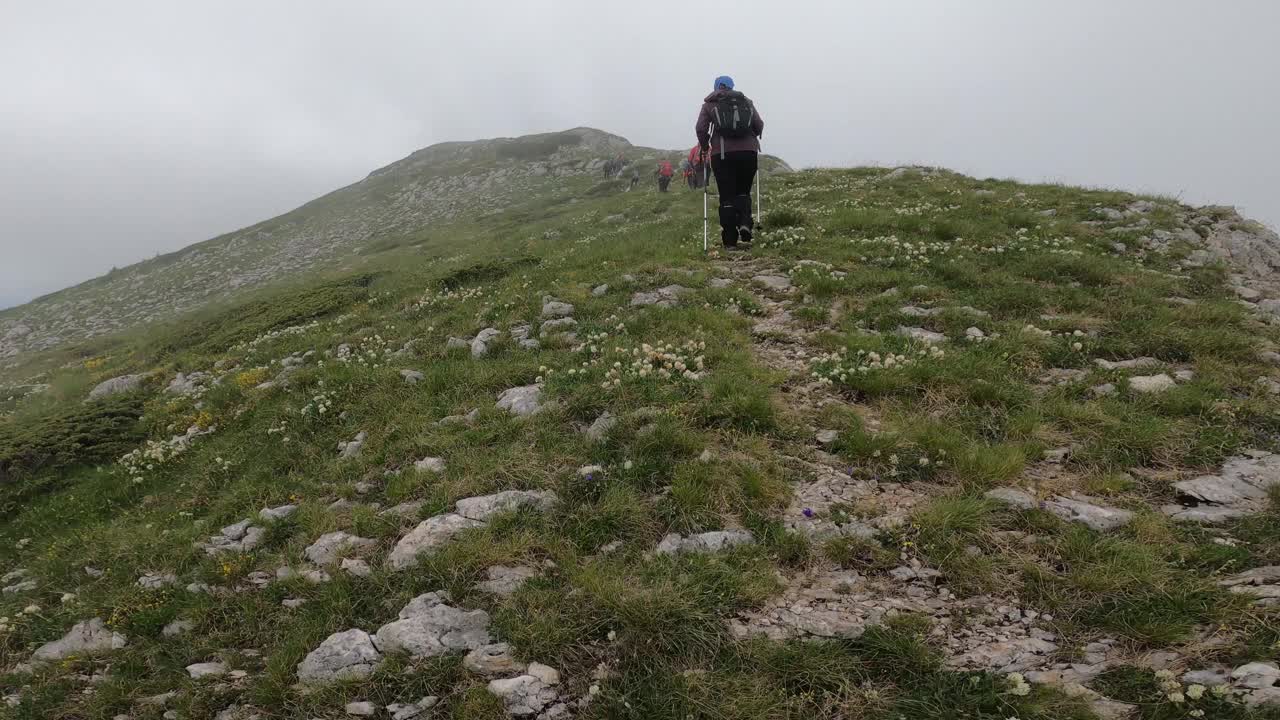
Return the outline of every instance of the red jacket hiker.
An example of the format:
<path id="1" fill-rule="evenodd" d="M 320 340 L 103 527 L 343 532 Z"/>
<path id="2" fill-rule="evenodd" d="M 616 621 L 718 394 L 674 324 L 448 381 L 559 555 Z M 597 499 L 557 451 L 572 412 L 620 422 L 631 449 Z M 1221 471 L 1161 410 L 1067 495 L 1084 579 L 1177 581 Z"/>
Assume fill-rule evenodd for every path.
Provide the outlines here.
<path id="1" fill-rule="evenodd" d="M 659 168 L 659 174 L 663 177 L 669 178 L 673 176 L 674 172 L 672 165 L 669 161 L 662 161 Z"/>

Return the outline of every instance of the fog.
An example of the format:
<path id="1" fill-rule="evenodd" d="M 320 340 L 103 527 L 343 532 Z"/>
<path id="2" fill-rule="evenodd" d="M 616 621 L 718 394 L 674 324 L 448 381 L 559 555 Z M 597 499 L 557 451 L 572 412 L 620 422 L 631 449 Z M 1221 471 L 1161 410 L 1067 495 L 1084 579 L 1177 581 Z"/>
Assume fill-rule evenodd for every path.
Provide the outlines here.
<path id="1" fill-rule="evenodd" d="M 917 163 L 944 166 L 979 176 L 1058 181 L 1168 194 L 1188 202 L 1233 204 L 1274 226 L 1280 223 L 1280 95 L 1274 89 L 1280 70 L 1280 3 L 1265 0 L 1211 3 L 1182 0 L 1080 0 L 1070 3 L 982 0 L 687 3 L 560 0 L 553 2 L 143 2 L 120 0 L 109 3 L 2 0 L 0 31 L 0 308 L 279 214 L 429 143 L 595 126 L 652 147 L 689 147 L 698 104 L 716 75 L 731 74 L 766 118 L 765 148 L 796 166 Z"/>

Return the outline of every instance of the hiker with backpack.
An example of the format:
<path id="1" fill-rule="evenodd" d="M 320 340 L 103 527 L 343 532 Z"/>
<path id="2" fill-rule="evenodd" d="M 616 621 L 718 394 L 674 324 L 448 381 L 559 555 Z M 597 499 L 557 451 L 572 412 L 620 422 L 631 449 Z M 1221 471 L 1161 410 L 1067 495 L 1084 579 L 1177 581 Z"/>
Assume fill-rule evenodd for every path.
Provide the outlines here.
<path id="1" fill-rule="evenodd" d="M 695 128 L 701 154 L 709 158 L 718 188 L 720 201 L 719 215 L 724 248 L 732 250 L 752 241 L 754 221 L 752 214 L 751 191 L 757 173 L 763 122 L 752 101 L 742 93 L 734 90 L 734 82 L 730 76 L 720 76 L 713 83 L 713 92 L 704 99 Z"/>
<path id="2" fill-rule="evenodd" d="M 639 168 L 633 169 L 630 182 L 630 186 L 628 187 L 628 191 L 634 190 L 638 185 L 641 178 Z"/>
<path id="3" fill-rule="evenodd" d="M 658 180 L 658 188 L 660 193 L 667 193 L 672 177 L 674 173 L 673 168 L 670 162 L 663 159 L 660 163 L 656 172 Z"/>
<path id="4" fill-rule="evenodd" d="M 689 185 L 691 189 L 699 189 L 704 185 L 706 168 L 705 167 L 706 158 L 703 153 L 700 145 L 695 145 L 690 151 L 686 160 L 689 163 L 690 169 L 688 176 Z"/>

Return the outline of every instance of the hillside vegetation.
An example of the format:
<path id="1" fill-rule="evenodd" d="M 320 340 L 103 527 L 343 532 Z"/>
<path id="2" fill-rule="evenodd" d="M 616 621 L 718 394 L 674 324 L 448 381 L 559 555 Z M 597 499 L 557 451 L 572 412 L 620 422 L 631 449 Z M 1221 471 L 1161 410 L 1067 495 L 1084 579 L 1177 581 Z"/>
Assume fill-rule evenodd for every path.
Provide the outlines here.
<path id="1" fill-rule="evenodd" d="M 700 194 L 635 190 L 585 170 L 509 187 L 510 202 L 488 211 L 480 201 L 448 216 L 408 215 L 335 262 L 164 323 L 15 357 L 0 408 L 0 710 L 16 718 L 507 718 L 1069 718 L 1278 718 L 1280 644 L 1280 375 L 1266 252 L 1272 237 L 1223 208 L 1193 209 L 1159 197 L 972 178 L 923 167 L 767 173 L 764 227 L 750 253 L 703 255 Z M 453 145 L 423 151 L 369 177 L 353 210 L 382 202 L 378 187 L 430 182 L 442 157 L 466 160 Z M 540 140 L 486 149 L 516 177 L 554 148 Z M 329 196 L 311 205 L 316 229 L 335 226 Z"/>

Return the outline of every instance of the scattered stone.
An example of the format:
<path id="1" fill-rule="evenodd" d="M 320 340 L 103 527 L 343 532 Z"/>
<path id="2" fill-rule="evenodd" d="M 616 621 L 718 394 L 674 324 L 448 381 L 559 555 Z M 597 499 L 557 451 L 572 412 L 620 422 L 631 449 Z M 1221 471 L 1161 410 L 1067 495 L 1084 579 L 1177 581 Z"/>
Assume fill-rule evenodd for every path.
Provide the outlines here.
<path id="1" fill-rule="evenodd" d="M 718 289 L 725 289 L 733 286 L 733 281 L 728 278 L 713 278 L 708 281 L 709 288 Z"/>
<path id="2" fill-rule="evenodd" d="M 471 354 L 475 358 L 485 357 L 489 351 L 489 344 L 491 343 L 501 335 L 500 331 L 491 327 L 480 331 L 471 342 L 470 347 Z"/>
<path id="3" fill-rule="evenodd" d="M 911 327 L 899 326 L 896 331 L 898 335 L 922 342 L 931 345 L 946 342 L 947 338 L 944 334 L 917 327 Z"/>
<path id="4" fill-rule="evenodd" d="M 1280 678 L 1280 669 L 1273 663 L 1254 662 L 1237 667 L 1232 671 L 1231 676 L 1237 685 L 1253 689 L 1268 688 L 1274 686 Z"/>
<path id="5" fill-rule="evenodd" d="M 984 493 L 984 497 L 1024 510 L 1029 510 L 1040 506 L 1033 496 L 1021 490 L 1014 488 L 995 488 Z"/>
<path id="6" fill-rule="evenodd" d="M 548 491 L 531 491 L 509 490 L 489 495 L 467 498 L 457 501 L 454 512 L 468 519 L 478 521 L 486 521 L 495 514 L 511 512 L 527 507 L 542 510 L 549 510 L 557 504 L 558 498 L 555 493 Z"/>
<path id="7" fill-rule="evenodd" d="M 1189 382 L 1193 380 L 1195 376 L 1194 371 L 1188 370 L 1183 370 L 1174 372 L 1174 379 L 1179 382 Z"/>
<path id="8" fill-rule="evenodd" d="M 1043 457 L 1046 462 L 1053 464 L 1063 464 L 1068 458 L 1073 450 L 1069 447 L 1062 447 L 1044 451 Z"/>
<path id="9" fill-rule="evenodd" d="M 176 637 L 186 633 L 194 628 L 194 623 L 187 620 L 175 620 L 165 626 L 162 630 L 162 636 L 167 637 Z"/>
<path id="10" fill-rule="evenodd" d="M 506 711 L 513 716 L 522 716 L 535 715 L 554 702 L 557 696 L 556 690 L 532 675 L 522 675 L 514 678 L 491 680 L 487 687 L 489 692 L 502 700 Z"/>
<path id="11" fill-rule="evenodd" d="M 464 658 L 462 663 L 464 668 L 479 675 L 490 677 L 524 672 L 525 665 L 515 660 L 511 653 L 511 646 L 506 643 L 497 643 L 479 647 L 468 653 Z"/>
<path id="12" fill-rule="evenodd" d="M 376 545 L 376 540 L 355 536 L 343 531 L 335 531 L 323 535 L 304 550 L 304 555 L 313 563 L 321 566 L 335 564 L 341 555 L 346 553 L 364 551 Z"/>
<path id="13" fill-rule="evenodd" d="M 346 558 L 341 561 L 341 569 L 353 576 L 362 578 L 369 577 L 372 573 L 372 569 L 365 560 L 357 558 Z"/>
<path id="14" fill-rule="evenodd" d="M 400 369 L 400 375 L 407 384 L 413 385 L 423 380 L 425 376 L 422 372 L 409 369 Z"/>
<path id="15" fill-rule="evenodd" d="M 33 591 L 39 586 L 35 580 L 25 580 L 20 582 L 7 586 L 0 590 L 0 594 L 7 595 Z"/>
<path id="16" fill-rule="evenodd" d="M 1111 383 L 1105 383 L 1091 388 L 1091 392 L 1097 397 L 1104 397 L 1113 395 L 1118 391 L 1115 385 Z"/>
<path id="17" fill-rule="evenodd" d="M 648 306 L 653 305 L 666 308 L 674 307 L 680 301 L 680 297 L 692 290 L 679 285 L 672 285 L 650 292 L 635 292 L 630 301 L 631 306 Z"/>
<path id="18" fill-rule="evenodd" d="M 451 513 L 432 517 L 422 522 L 410 532 L 400 539 L 388 557 L 388 563 L 393 570 L 400 570 L 416 565 L 418 556 L 426 553 L 450 541 L 455 535 L 466 530 L 483 527 L 484 523 Z"/>
<path id="19" fill-rule="evenodd" d="M 76 624 L 60 639 L 44 644 L 35 651 L 32 657 L 33 661 L 45 662 L 62 660 L 72 656 L 91 656 L 126 647 L 127 639 L 124 635 L 109 630 L 101 618 L 93 618 Z"/>
<path id="20" fill-rule="evenodd" d="M 332 634 L 318 647 L 307 655 L 297 668 L 298 679 L 305 683 L 318 683 L 339 680 L 357 680 L 369 677 L 382 661 L 382 656 L 369 635 L 358 628 Z"/>
<path id="21" fill-rule="evenodd" d="M 367 433 L 361 430 L 352 441 L 344 442 L 339 442 L 338 447 L 340 459 L 348 459 L 356 457 L 361 451 L 367 438 Z"/>
<path id="22" fill-rule="evenodd" d="M 281 601 L 281 606 L 291 609 L 298 609 L 308 601 L 306 599 L 288 598 Z"/>
<path id="23" fill-rule="evenodd" d="M 1132 520 L 1133 512 L 1081 500 L 1057 496 L 1041 504 L 1044 509 L 1065 520 L 1080 523 L 1098 532 L 1105 532 L 1123 526 Z"/>
<path id="24" fill-rule="evenodd" d="M 356 701 L 348 703 L 344 706 L 344 711 L 347 715 L 368 717 L 377 714 L 378 706 L 371 702 L 367 701 Z"/>
<path id="25" fill-rule="evenodd" d="M 169 586 L 175 586 L 179 584 L 179 580 L 176 575 L 169 573 L 162 574 L 148 572 L 137 580 L 138 587 L 146 589 L 160 589 Z"/>
<path id="26" fill-rule="evenodd" d="M 822 445 L 830 445 L 836 442 L 839 436 L 838 431 L 829 429 L 816 431 L 815 438 L 818 443 Z"/>
<path id="27" fill-rule="evenodd" d="M 386 709 L 391 715 L 393 720 L 411 720 L 418 717 L 428 710 L 434 707 L 438 702 L 438 697 L 434 696 L 427 696 L 414 703 L 393 703 L 388 705 Z"/>
<path id="28" fill-rule="evenodd" d="M 1179 505 L 1166 505 L 1162 510 L 1175 519 L 1209 523 L 1221 522 L 1265 509 L 1270 488 L 1280 485 L 1280 456 L 1256 450 L 1250 450 L 1228 460 L 1217 475 L 1207 475 L 1174 483 L 1174 488 L 1194 505 L 1190 507 Z"/>
<path id="29" fill-rule="evenodd" d="M 276 521 L 284 519 L 292 515 L 298 509 L 298 505 L 289 504 L 271 508 L 264 508 L 259 513 L 259 518 L 263 520 Z"/>
<path id="30" fill-rule="evenodd" d="M 401 503 L 384 510 L 379 513 L 379 517 L 399 517 L 405 519 L 416 519 L 425 503 L 424 501 L 408 501 L 410 502 Z"/>
<path id="31" fill-rule="evenodd" d="M 504 391 L 499 395 L 496 407 L 501 410 L 505 410 L 516 416 L 524 417 L 533 415 L 542 410 L 541 395 L 542 389 L 540 385 L 534 384 L 509 389 Z"/>
<path id="32" fill-rule="evenodd" d="M 754 543 L 755 539 L 749 532 L 740 530 L 712 531 L 685 537 L 677 533 L 672 533 L 665 536 L 656 549 L 658 555 L 671 555 L 681 553 L 704 553 L 720 551 L 737 545 Z"/>
<path id="33" fill-rule="evenodd" d="M 1161 364 L 1159 360 L 1149 357 L 1141 357 L 1133 359 L 1121 361 L 1110 361 L 1103 359 L 1095 359 L 1095 364 L 1103 370 L 1121 370 L 1136 369 L 1157 366 Z"/>
<path id="34" fill-rule="evenodd" d="M 609 432 L 617 423 L 617 418 L 609 412 L 605 411 L 586 429 L 586 437 L 594 442 L 599 442 L 604 440 Z"/>
<path id="35" fill-rule="evenodd" d="M 137 390 L 144 379 L 143 375 L 135 374 L 121 376 L 104 381 L 95 386 L 88 395 L 88 400 L 93 401 Z"/>
<path id="36" fill-rule="evenodd" d="M 934 317 L 943 313 L 943 309 L 937 308 L 923 308 L 912 305 L 901 307 L 899 312 L 904 315 L 911 317 L 922 318 Z"/>
<path id="37" fill-rule="evenodd" d="M 539 334 L 544 337 L 552 335 L 563 333 L 572 335 L 571 329 L 576 327 L 578 323 L 574 318 L 569 317 L 547 320 L 540 325 Z"/>
<path id="38" fill-rule="evenodd" d="M 554 300 L 545 301 L 542 310 L 542 318 L 566 318 L 574 315 L 575 307 L 571 304 Z"/>
<path id="39" fill-rule="evenodd" d="M 1161 373 L 1161 374 L 1150 376 L 1137 376 L 1129 378 L 1128 382 L 1130 389 L 1136 392 L 1144 394 L 1155 394 L 1164 392 L 1174 387 L 1176 383 L 1169 375 Z"/>
<path id="40" fill-rule="evenodd" d="M 598 297 L 603 296 L 607 294 L 610 286 L 607 284 L 602 284 L 592 289 L 592 295 Z"/>
<path id="41" fill-rule="evenodd" d="M 790 292 L 792 289 L 792 283 L 790 278 L 783 275 L 763 274 L 752 277 L 753 283 L 764 287 L 770 290 L 778 292 Z"/>
<path id="42" fill-rule="evenodd" d="M 485 570 L 489 580 L 477 584 L 478 589 L 494 594 L 505 597 L 512 595 L 527 581 L 532 578 L 537 577 L 538 573 L 535 569 L 525 566 L 512 566 L 496 565 Z"/>
<path id="43" fill-rule="evenodd" d="M 529 337 L 532 328 L 526 324 L 512 327 L 510 333 L 512 337 L 521 348 L 535 350 L 541 347 L 540 341 Z"/>
<path id="44" fill-rule="evenodd" d="M 197 680 L 212 677 L 219 677 L 226 674 L 229 670 L 228 666 L 224 663 L 220 662 L 206 662 L 189 665 L 185 668 L 191 678 Z"/>
<path id="45" fill-rule="evenodd" d="M 447 604 L 448 593 L 441 591 L 418 596 L 400 611 L 399 619 L 381 627 L 374 636 L 377 648 L 386 653 L 405 651 L 414 659 L 437 656 L 455 650 L 471 650 L 489 644 L 491 640 L 488 630 L 489 616 L 484 610 L 465 611 Z"/>
<path id="46" fill-rule="evenodd" d="M 433 457 L 427 457 L 414 462 L 414 466 L 417 471 L 422 472 L 430 472 L 436 474 L 440 474 L 446 471 L 446 465 L 443 458 Z"/>
<path id="47" fill-rule="evenodd" d="M 1199 684 L 1209 688 L 1221 685 L 1228 685 L 1231 679 L 1231 674 L 1229 668 L 1221 668 L 1217 669 L 1206 669 L 1186 672 L 1181 677 L 1182 682 L 1187 685 L 1194 684 Z"/>
<path id="48" fill-rule="evenodd" d="M 450 351 L 460 349 L 470 349 L 472 340 L 451 336 L 447 338 L 445 345 L 445 350 Z"/>

